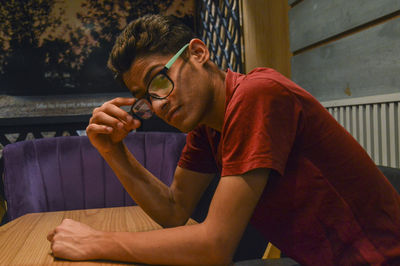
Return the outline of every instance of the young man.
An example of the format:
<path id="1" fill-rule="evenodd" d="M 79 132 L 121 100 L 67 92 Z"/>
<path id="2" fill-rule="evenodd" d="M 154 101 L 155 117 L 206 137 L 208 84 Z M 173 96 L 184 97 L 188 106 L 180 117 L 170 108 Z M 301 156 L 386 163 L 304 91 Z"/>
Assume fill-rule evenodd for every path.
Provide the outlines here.
<path id="1" fill-rule="evenodd" d="M 78 222 L 66 220 L 48 235 L 54 256 L 73 260 L 107 259 L 157 264 L 206 265 L 229 264 L 246 225 L 250 222 L 269 240 L 285 253 L 303 265 L 400 265 L 400 197 L 363 149 L 310 94 L 272 69 L 258 68 L 246 75 L 220 70 L 209 58 L 209 51 L 203 42 L 195 37 L 189 29 L 170 17 L 145 16 L 129 24 L 118 38 L 110 56 L 109 66 L 132 93 L 135 98 L 117 98 L 105 103 L 94 111 L 87 130 L 88 137 L 114 171 L 130 195 L 153 219 L 167 229 L 138 233 L 118 232 L 100 232 Z M 124 145 L 123 139 L 130 131 L 139 127 L 141 122 L 135 116 L 148 117 L 152 112 L 184 132 L 188 132 L 187 143 L 184 149 L 171 186 L 167 187 L 142 167 Z M 184 227 L 200 197 L 216 172 L 221 172 L 221 177 L 205 221 L 193 226 Z M 133 117 L 119 107 L 132 105 Z"/>

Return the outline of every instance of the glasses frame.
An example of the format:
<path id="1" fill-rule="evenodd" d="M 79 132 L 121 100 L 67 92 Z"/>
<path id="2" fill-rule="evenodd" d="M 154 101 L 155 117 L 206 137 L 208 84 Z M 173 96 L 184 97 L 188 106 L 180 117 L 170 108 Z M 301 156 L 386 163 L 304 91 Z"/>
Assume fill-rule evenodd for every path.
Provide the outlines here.
<path id="1" fill-rule="evenodd" d="M 131 106 L 130 111 L 129 113 L 136 118 L 143 119 L 147 119 L 151 117 L 153 113 L 153 111 L 151 107 L 151 98 L 155 99 L 159 99 L 159 100 L 167 98 L 172 92 L 174 89 L 174 84 L 173 80 L 169 77 L 167 73 L 170 68 L 180 56 L 189 45 L 189 43 L 188 43 L 181 48 L 167 63 L 163 68 L 163 69 L 156 73 L 152 78 L 147 85 L 145 95 L 142 97 L 136 100 L 134 104 Z M 171 82 L 172 86 L 171 90 L 170 91 L 167 95 L 162 97 L 154 94 L 149 93 L 149 88 L 154 79 L 159 75 L 163 75 Z M 147 101 L 147 103 L 144 103 L 149 105 L 149 112 L 151 112 L 151 116 L 149 113 L 147 116 L 143 117 L 140 116 L 135 113 L 134 109 L 140 105 L 143 104 L 143 101 Z"/>

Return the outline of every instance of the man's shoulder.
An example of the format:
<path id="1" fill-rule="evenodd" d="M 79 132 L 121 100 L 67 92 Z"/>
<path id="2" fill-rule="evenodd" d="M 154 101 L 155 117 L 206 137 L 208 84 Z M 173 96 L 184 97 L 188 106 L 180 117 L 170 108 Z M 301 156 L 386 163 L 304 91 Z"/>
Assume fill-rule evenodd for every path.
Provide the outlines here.
<path id="1" fill-rule="evenodd" d="M 287 79 L 281 74 L 275 70 L 270 68 L 255 68 L 247 74 L 242 76 L 237 81 L 236 87 L 239 88 L 239 87 L 247 89 L 252 89 L 252 88 L 256 90 L 269 88 L 280 87 L 285 87 Z"/>
<path id="2" fill-rule="evenodd" d="M 270 80 L 275 81 L 279 83 L 282 81 L 287 80 L 287 78 L 277 71 L 275 69 L 262 67 L 259 67 L 252 70 L 248 73 L 247 73 L 243 79 L 243 81 L 260 80 Z"/>
<path id="3" fill-rule="evenodd" d="M 242 97 L 249 98 L 258 97 L 256 98 L 271 97 L 288 97 L 293 98 L 293 96 L 310 99 L 313 98 L 309 93 L 291 80 L 272 68 L 256 68 L 245 75 L 240 75 L 237 79 L 236 85 L 231 95 L 233 100 L 235 98 L 237 99 Z"/>
<path id="4" fill-rule="evenodd" d="M 234 98 L 243 96 L 247 97 L 258 96 L 262 96 L 259 94 L 269 94 L 267 95 L 279 94 L 283 91 L 285 91 L 287 86 L 286 85 L 287 83 L 284 76 L 275 70 L 270 68 L 256 68 L 247 74 L 240 77 L 237 81 L 233 95 Z"/>

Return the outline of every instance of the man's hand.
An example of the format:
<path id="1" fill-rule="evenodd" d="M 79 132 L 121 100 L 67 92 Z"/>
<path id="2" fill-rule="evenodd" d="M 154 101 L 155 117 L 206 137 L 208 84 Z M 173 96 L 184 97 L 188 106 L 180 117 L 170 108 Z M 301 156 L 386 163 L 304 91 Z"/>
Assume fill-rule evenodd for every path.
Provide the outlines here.
<path id="1" fill-rule="evenodd" d="M 134 98 L 116 98 L 107 102 L 106 102 L 100 107 L 94 109 L 92 116 L 86 129 L 87 134 L 93 146 L 101 153 L 110 151 L 114 145 L 121 142 L 131 130 L 138 128 L 140 125 L 140 121 L 134 118 L 120 107 L 123 106 L 129 106 L 133 104 L 135 100 Z"/>
<path id="2" fill-rule="evenodd" d="M 54 256 L 60 258 L 72 260 L 90 260 L 98 258 L 99 246 L 99 240 L 102 236 L 102 232 L 96 230 L 86 225 L 70 219 L 65 219 L 62 223 L 48 234 L 47 238 L 51 243 L 51 248 Z"/>

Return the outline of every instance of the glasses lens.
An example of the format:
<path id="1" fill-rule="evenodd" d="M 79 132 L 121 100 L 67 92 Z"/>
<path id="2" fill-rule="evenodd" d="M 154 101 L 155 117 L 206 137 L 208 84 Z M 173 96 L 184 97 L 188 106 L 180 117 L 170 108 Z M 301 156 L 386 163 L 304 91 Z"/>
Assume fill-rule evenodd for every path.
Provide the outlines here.
<path id="1" fill-rule="evenodd" d="M 163 98 L 168 96 L 172 90 L 173 88 L 173 84 L 169 78 L 164 74 L 160 73 L 154 77 L 149 85 L 148 89 L 148 93 L 152 96 L 158 98 Z"/>
<path id="2" fill-rule="evenodd" d="M 146 100 L 144 99 L 140 99 L 133 104 L 131 108 L 131 114 L 138 117 L 142 119 L 149 119 L 151 116 L 152 118 L 153 113 L 151 104 Z"/>

